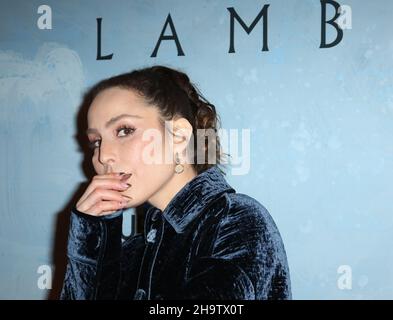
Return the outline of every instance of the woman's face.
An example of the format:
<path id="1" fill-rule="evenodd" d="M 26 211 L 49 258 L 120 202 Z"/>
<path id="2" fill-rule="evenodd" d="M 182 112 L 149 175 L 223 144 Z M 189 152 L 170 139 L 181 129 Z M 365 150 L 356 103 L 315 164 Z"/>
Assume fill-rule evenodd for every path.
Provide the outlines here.
<path id="1" fill-rule="evenodd" d="M 88 112 L 88 128 L 87 133 L 90 145 L 93 150 L 92 163 L 97 174 L 103 174 L 111 172 L 119 172 L 132 173 L 131 177 L 126 181 L 133 186 L 121 193 L 133 198 L 127 207 L 135 207 L 147 201 L 171 179 L 174 174 L 173 165 L 164 160 L 153 164 L 146 160 L 146 154 L 150 160 L 155 156 L 162 157 L 166 149 L 163 145 L 161 154 L 153 153 L 151 134 L 150 139 L 142 138 L 145 131 L 160 133 L 161 139 L 163 139 L 165 129 L 160 121 L 158 109 L 147 104 L 143 98 L 130 89 L 116 88 L 106 89 L 97 95 L 90 106 Z"/>

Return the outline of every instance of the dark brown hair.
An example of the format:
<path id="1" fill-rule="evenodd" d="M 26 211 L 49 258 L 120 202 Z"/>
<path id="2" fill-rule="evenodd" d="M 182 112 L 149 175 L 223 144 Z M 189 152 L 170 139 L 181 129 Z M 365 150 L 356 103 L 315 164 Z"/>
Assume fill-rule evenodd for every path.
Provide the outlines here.
<path id="1" fill-rule="evenodd" d="M 163 121 L 172 119 L 176 117 L 183 117 L 189 121 L 193 128 L 194 146 L 194 157 L 193 166 L 198 174 L 215 165 L 219 166 L 223 166 L 221 158 L 227 154 L 222 153 L 221 146 L 217 131 L 220 124 L 220 120 L 215 107 L 201 94 L 196 85 L 192 83 L 186 73 L 165 66 L 157 65 L 151 67 L 135 70 L 131 72 L 118 75 L 102 80 L 95 85 L 86 93 L 85 98 L 89 105 L 99 93 L 108 88 L 118 87 L 132 90 L 139 94 L 151 105 L 157 108 L 161 116 Z M 207 134 L 204 138 L 204 142 L 203 150 L 197 150 L 197 135 L 201 133 L 197 129 L 213 130 L 215 134 L 215 139 L 209 140 Z M 216 164 L 208 164 L 208 150 L 215 150 L 216 158 Z M 197 163 L 197 154 L 204 151 L 205 157 L 205 163 Z M 226 173 L 220 168 L 221 172 Z"/>

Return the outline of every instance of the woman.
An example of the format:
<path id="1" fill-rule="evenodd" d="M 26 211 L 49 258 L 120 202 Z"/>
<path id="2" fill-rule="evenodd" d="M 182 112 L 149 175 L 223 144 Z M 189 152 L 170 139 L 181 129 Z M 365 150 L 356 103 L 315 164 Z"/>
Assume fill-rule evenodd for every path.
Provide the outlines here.
<path id="1" fill-rule="evenodd" d="M 68 247 L 68 264 L 61 299 L 291 299 L 290 279 L 285 250 L 277 227 L 266 209 L 256 200 L 246 195 L 237 193 L 226 181 L 220 168 L 222 157 L 219 138 L 216 133 L 213 140 L 206 132 L 217 133 L 219 120 L 214 106 L 201 95 L 185 73 L 163 66 L 153 66 L 103 80 L 90 89 L 86 97 L 89 106 L 87 118 L 89 127 L 87 133 L 93 153 L 92 160 L 96 175 L 72 211 Z M 145 216 L 144 234 L 137 234 L 122 243 L 122 210 L 144 204 L 151 205 Z"/>

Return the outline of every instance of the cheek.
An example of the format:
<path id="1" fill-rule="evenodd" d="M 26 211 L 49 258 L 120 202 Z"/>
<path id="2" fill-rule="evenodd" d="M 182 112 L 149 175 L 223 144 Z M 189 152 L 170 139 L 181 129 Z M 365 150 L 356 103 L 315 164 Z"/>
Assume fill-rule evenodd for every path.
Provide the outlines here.
<path id="1" fill-rule="evenodd" d="M 155 132 L 154 136 L 147 134 L 143 137 L 144 136 L 139 136 L 132 141 L 127 149 L 127 156 L 134 166 L 136 165 L 139 167 L 148 167 L 160 165 L 165 165 L 165 152 L 163 144 L 163 136 L 156 133 Z"/>
<path id="2" fill-rule="evenodd" d="M 173 171 L 170 166 L 164 165 L 150 164 L 152 165 L 146 165 L 140 168 L 136 173 L 134 178 L 131 178 L 131 184 L 133 185 L 130 189 L 130 196 L 134 197 L 140 203 L 144 202 L 148 200 L 163 188 L 173 176 Z"/>
<path id="3" fill-rule="evenodd" d="M 142 160 L 142 156 L 141 156 L 145 147 L 145 142 L 140 139 L 133 139 L 133 140 L 126 144 L 122 146 L 121 153 L 121 160 L 127 162 L 127 167 L 128 169 L 139 171 L 137 170 L 142 168 L 144 164 Z"/>
<path id="4" fill-rule="evenodd" d="M 151 196 L 162 188 L 162 187 L 173 175 L 173 167 L 169 164 L 165 164 L 165 158 L 162 158 L 162 154 L 159 153 L 159 149 L 154 151 L 151 141 L 144 141 L 141 139 L 134 139 L 126 149 L 123 160 L 129 163 L 125 166 L 134 173 L 131 179 L 131 184 L 135 187 L 130 189 L 130 195 L 142 201 L 146 201 Z M 163 160 L 153 163 L 149 163 L 144 155 L 149 155 L 151 161 L 153 157 L 158 160 Z"/>

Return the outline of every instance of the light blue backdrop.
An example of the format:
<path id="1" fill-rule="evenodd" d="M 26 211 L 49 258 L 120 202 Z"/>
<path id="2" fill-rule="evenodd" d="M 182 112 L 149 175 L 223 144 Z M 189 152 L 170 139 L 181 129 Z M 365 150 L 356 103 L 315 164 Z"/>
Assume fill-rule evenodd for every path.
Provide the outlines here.
<path id="1" fill-rule="evenodd" d="M 388 0 L 366 1 L 338 1 L 352 7 L 352 30 L 344 30 L 344 40 L 332 49 L 320 49 L 320 0 L 216 1 L 149 1 L 145 0 L 109 1 L 1 1 L 0 15 L 0 299 L 43 299 L 49 291 L 38 287 L 38 268 L 43 265 L 54 266 L 54 232 L 57 214 L 63 210 L 80 182 L 86 180 L 80 165 L 84 157 L 73 137 L 75 133 L 75 118 L 82 94 L 87 87 L 105 77 L 151 64 L 164 64 L 185 70 L 220 112 L 223 128 L 251 129 L 251 168 L 248 175 L 227 177 L 237 191 L 254 196 L 268 209 L 278 225 L 285 243 L 291 272 L 294 299 L 360 299 L 393 298 L 392 204 L 393 194 L 393 38 L 393 2 Z M 233 7 L 247 24 L 251 24 L 263 5 L 269 3 L 269 52 L 262 52 L 262 23 L 248 36 L 236 22 L 235 54 L 229 54 L 229 7 Z M 179 58 L 173 41 L 163 41 L 156 59 L 150 57 L 169 12 L 172 16 L 185 56 Z M 53 30 L 41 30 L 37 28 L 38 6 L 46 3 L 52 8 Z M 96 61 L 96 17 L 102 17 L 102 54 L 115 53 L 112 60 Z M 352 271 L 352 289 L 340 289 L 338 267 L 348 265 Z"/>

